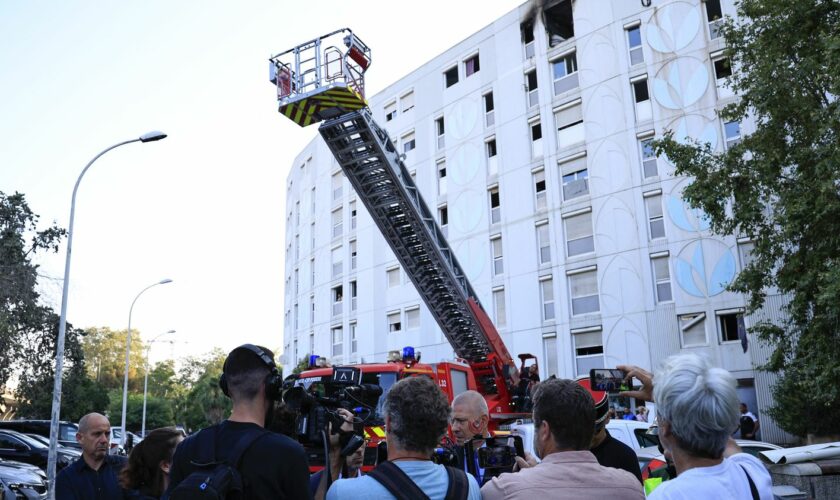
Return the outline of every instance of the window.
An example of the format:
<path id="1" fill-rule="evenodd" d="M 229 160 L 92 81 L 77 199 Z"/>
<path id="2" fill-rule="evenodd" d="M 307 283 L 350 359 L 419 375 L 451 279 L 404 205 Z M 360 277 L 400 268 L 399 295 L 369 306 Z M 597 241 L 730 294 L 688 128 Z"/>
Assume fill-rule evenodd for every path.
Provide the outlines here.
<path id="1" fill-rule="evenodd" d="M 657 191 L 656 193 L 645 197 L 645 201 L 649 224 L 650 238 L 651 240 L 665 237 L 665 229 L 662 205 L 661 200 L 661 194 Z"/>
<path id="2" fill-rule="evenodd" d="M 754 253 L 754 243 L 751 241 L 738 241 L 738 252 L 742 271 L 754 260 L 753 251 Z"/>
<path id="3" fill-rule="evenodd" d="M 600 328 L 595 331 L 588 329 L 583 330 L 577 333 L 573 329 L 572 334 L 574 344 L 576 368 L 578 376 L 589 375 L 591 368 L 604 368 L 604 361 L 602 333 Z"/>
<path id="4" fill-rule="evenodd" d="M 358 346 L 357 341 L 356 330 L 357 324 L 354 322 L 349 324 L 350 336 L 351 354 L 354 354 L 358 352 Z"/>
<path id="5" fill-rule="evenodd" d="M 446 195 L 447 189 L 447 175 L 446 164 L 444 160 L 439 160 L 436 164 L 437 171 L 438 187 L 438 195 L 442 196 Z"/>
<path id="6" fill-rule="evenodd" d="M 311 190 L 311 213 L 314 218 L 316 211 L 316 187 L 313 186 Z"/>
<path id="7" fill-rule="evenodd" d="M 400 275 L 400 271 L 399 267 L 396 267 L 386 270 L 388 287 L 389 288 L 400 286 L 401 282 Z"/>
<path id="8" fill-rule="evenodd" d="M 349 281 L 350 295 L 350 312 L 356 311 L 357 307 L 357 281 Z"/>
<path id="9" fill-rule="evenodd" d="M 343 292 L 343 285 L 339 285 L 332 288 L 332 315 L 335 316 L 342 314 Z"/>
<path id="10" fill-rule="evenodd" d="M 536 70 L 533 70 L 525 74 L 526 80 L 526 87 L 528 107 L 531 108 L 536 106 L 539 104 L 538 91 L 538 83 Z"/>
<path id="11" fill-rule="evenodd" d="M 723 22 L 722 10 L 721 7 L 720 0 L 704 0 L 709 32 L 710 39 L 715 39 L 721 37 L 720 28 Z"/>
<path id="12" fill-rule="evenodd" d="M 310 295 L 310 326 L 314 325 L 315 319 L 315 299 L 314 295 Z"/>
<path id="13" fill-rule="evenodd" d="M 644 121 L 652 119 L 652 108 L 650 100 L 647 77 L 642 77 L 631 80 L 635 105 L 635 109 L 636 121 Z"/>
<path id="14" fill-rule="evenodd" d="M 296 302 L 293 307 L 294 313 L 294 325 L 295 329 L 299 329 L 299 306 Z"/>
<path id="15" fill-rule="evenodd" d="M 651 257 L 651 261 L 655 286 L 655 295 L 657 303 L 668 302 L 673 300 L 672 294 L 668 254 L 660 256 Z"/>
<path id="16" fill-rule="evenodd" d="M 332 348 L 331 352 L 333 356 L 341 356 L 343 349 L 343 331 L 341 326 L 331 328 Z"/>
<path id="17" fill-rule="evenodd" d="M 389 313 L 387 315 L 388 331 L 391 333 L 399 333 L 402 329 L 401 321 L 400 316 L 400 311 Z"/>
<path id="18" fill-rule="evenodd" d="M 544 9 L 544 13 L 545 25 L 550 47 L 553 47 L 565 41 L 574 37 L 574 24 L 572 6 L 572 0 L 565 0 L 557 2 L 552 6 Z"/>
<path id="19" fill-rule="evenodd" d="M 579 83 L 578 79 L 576 55 L 574 52 L 551 62 L 552 66 L 554 94 L 558 95 L 578 87 Z"/>
<path id="20" fill-rule="evenodd" d="M 558 147 L 563 148 L 582 142 L 585 140 L 581 104 L 581 100 L 562 106 L 555 111 L 555 122 L 558 133 Z"/>
<path id="21" fill-rule="evenodd" d="M 315 286 L 315 261 L 314 257 L 310 259 L 310 286 L 313 287 Z"/>
<path id="22" fill-rule="evenodd" d="M 413 91 L 411 91 L 400 97 L 400 102 L 401 112 L 404 113 L 414 108 L 414 95 Z"/>
<path id="23" fill-rule="evenodd" d="M 541 157 L 543 154 L 542 143 L 542 134 L 541 125 L 539 121 L 529 123 L 530 127 L 531 140 L 532 150 L 532 157 L 535 158 Z"/>
<path id="24" fill-rule="evenodd" d="M 584 169 L 565 174 L 563 175 L 562 179 L 564 200 L 566 201 L 589 194 L 588 187 L 588 171 L 585 167 Z"/>
<path id="25" fill-rule="evenodd" d="M 718 312 L 718 320 L 720 332 L 720 338 L 721 342 L 731 342 L 740 340 L 739 331 L 745 331 L 744 319 L 742 314 L 738 312 L 732 312 L 730 313 Z"/>
<path id="26" fill-rule="evenodd" d="M 337 172 L 332 175 L 333 200 L 337 200 L 341 198 L 343 194 L 343 181 L 341 172 Z"/>
<path id="27" fill-rule="evenodd" d="M 341 275 L 343 271 L 343 261 L 342 257 L 343 249 L 342 247 L 336 247 L 331 250 L 332 276 L 333 279 Z"/>
<path id="28" fill-rule="evenodd" d="M 314 332 L 310 332 L 309 339 L 309 354 L 313 354 L 315 350 L 315 339 Z"/>
<path id="29" fill-rule="evenodd" d="M 525 59 L 534 57 L 535 53 L 535 48 L 534 25 L 533 21 L 522 23 L 520 26 L 522 41 L 524 47 Z"/>
<path id="30" fill-rule="evenodd" d="M 681 343 L 682 347 L 705 345 L 707 344 L 705 326 L 706 313 L 693 313 L 678 316 L 681 336 Z"/>
<path id="31" fill-rule="evenodd" d="M 349 242 L 350 260 L 350 271 L 355 270 L 357 266 L 357 240 L 353 240 Z"/>
<path id="32" fill-rule="evenodd" d="M 539 265 L 547 264 L 551 262 L 550 236 L 548 220 L 536 225 L 537 242 L 539 257 Z"/>
<path id="33" fill-rule="evenodd" d="M 316 237 L 315 224 L 313 221 L 310 226 L 310 236 L 311 234 L 310 250 L 314 251 L 316 244 Z"/>
<path id="34" fill-rule="evenodd" d="M 486 155 L 488 163 L 488 175 L 497 175 L 498 171 L 497 158 L 497 153 L 496 142 L 495 137 L 486 142 L 485 145 Z"/>
<path id="35" fill-rule="evenodd" d="M 299 295 L 299 287 L 300 283 L 299 276 L 299 270 L 297 267 L 294 271 L 294 285 L 295 295 Z"/>
<path id="36" fill-rule="evenodd" d="M 491 224 L 495 224 L 500 222 L 500 203 L 499 190 L 498 186 L 490 189 L 489 192 L 490 214 L 490 220 Z"/>
<path id="37" fill-rule="evenodd" d="M 494 106 L 493 93 L 489 92 L 483 95 L 485 116 L 485 126 L 490 127 L 494 125 Z"/>
<path id="38" fill-rule="evenodd" d="M 300 235 L 296 233 L 295 238 L 295 242 L 294 255 L 296 261 L 300 258 Z"/>
<path id="39" fill-rule="evenodd" d="M 593 269 L 580 272 L 576 272 L 568 276 L 569 280 L 572 311 L 572 315 L 578 315 L 597 312 L 600 310 L 597 281 L 597 270 Z"/>
<path id="40" fill-rule="evenodd" d="M 640 25 L 636 25 L 627 29 L 626 30 L 630 60 L 630 64 L 633 65 L 639 64 L 644 61 L 644 57 L 642 47 Z"/>
<path id="41" fill-rule="evenodd" d="M 593 235 L 591 211 L 586 212 L 564 217 L 566 236 L 567 256 L 570 257 L 592 252 L 594 251 L 594 237 Z"/>
<path id="42" fill-rule="evenodd" d="M 350 214 L 351 230 L 355 230 L 356 229 L 357 217 L 356 200 L 353 200 L 349 202 Z"/>
<path id="43" fill-rule="evenodd" d="M 300 200 L 299 200 L 295 202 L 295 225 L 299 227 L 300 225 Z"/>
<path id="44" fill-rule="evenodd" d="M 396 116 L 397 112 L 396 105 L 396 101 L 392 102 L 384 106 L 385 117 L 385 121 L 389 121 L 393 120 Z"/>
<path id="45" fill-rule="evenodd" d="M 403 149 L 404 153 L 408 153 L 410 151 L 414 150 L 416 145 L 414 132 L 413 131 L 401 137 L 402 141 Z"/>
<path id="46" fill-rule="evenodd" d="M 501 236 L 495 236 L 491 241 L 491 247 L 493 262 L 493 275 L 496 276 L 500 275 L 504 272 L 503 257 L 503 252 L 502 241 Z"/>
<path id="47" fill-rule="evenodd" d="M 504 288 L 498 288 L 493 290 L 493 299 L 495 318 L 495 327 L 502 328 L 506 326 L 506 314 L 505 301 Z"/>
<path id="48" fill-rule="evenodd" d="M 480 67 L 479 54 L 476 54 L 464 61 L 465 74 L 467 78 L 468 77 L 480 71 Z"/>
<path id="49" fill-rule="evenodd" d="M 552 375 L 557 376 L 558 372 L 557 368 L 558 364 L 557 348 L 556 343 L 556 332 L 551 332 L 543 335 L 544 361 L 545 359 L 544 367 L 547 377 L 551 377 Z"/>
<path id="50" fill-rule="evenodd" d="M 736 121 L 724 122 L 724 127 L 726 148 L 729 149 L 740 142 L 741 135 L 740 130 L 740 122 Z"/>
<path id="51" fill-rule="evenodd" d="M 299 353 L 298 348 L 298 341 L 299 340 L 295 339 L 293 345 L 293 358 L 297 359 L 296 358 L 297 354 Z"/>
<path id="52" fill-rule="evenodd" d="M 332 212 L 332 224 L 333 228 L 332 235 L 333 238 L 340 237 L 343 232 L 343 216 L 342 209 L 338 208 Z"/>
<path id="53" fill-rule="evenodd" d="M 444 80 L 446 88 L 450 87 L 458 83 L 458 66 L 453 66 L 444 72 Z"/>
<path id="54" fill-rule="evenodd" d="M 414 308 L 405 310 L 405 315 L 406 329 L 410 330 L 419 328 L 420 324 L 420 310 L 418 306 Z"/>
<path id="55" fill-rule="evenodd" d="M 718 58 L 713 60 L 713 64 L 718 98 L 723 99 L 734 95 L 733 91 L 727 84 L 728 79 L 732 76 L 732 70 L 729 58 Z"/>
<path id="56" fill-rule="evenodd" d="M 652 143 L 653 139 L 644 139 L 639 141 L 639 145 L 641 153 L 644 179 L 658 176 L 657 159 Z"/>
<path id="57" fill-rule="evenodd" d="M 546 208 L 547 200 L 545 174 L 544 170 L 538 170 L 532 174 L 535 194 L 535 210 L 542 210 Z"/>
<path id="58" fill-rule="evenodd" d="M 442 228 L 446 228 L 448 224 L 448 209 L 447 205 L 441 205 L 438 209 L 439 220 L 439 224 L 440 224 Z"/>
<path id="59" fill-rule="evenodd" d="M 553 280 L 551 277 L 541 277 L 539 282 L 540 286 L 540 294 L 542 306 L 542 317 L 543 321 L 549 321 L 555 319 Z"/>
<path id="60" fill-rule="evenodd" d="M 445 127 L 443 115 L 435 120 L 435 125 L 437 140 L 437 149 L 440 150 L 444 148 L 445 144 Z"/>

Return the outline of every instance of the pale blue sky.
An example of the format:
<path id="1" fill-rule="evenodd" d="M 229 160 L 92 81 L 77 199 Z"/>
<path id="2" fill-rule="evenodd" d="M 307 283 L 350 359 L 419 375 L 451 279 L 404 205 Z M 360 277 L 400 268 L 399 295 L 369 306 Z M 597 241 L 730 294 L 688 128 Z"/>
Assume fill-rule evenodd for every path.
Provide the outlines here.
<path id="1" fill-rule="evenodd" d="M 175 282 L 148 290 L 135 306 L 132 325 L 148 339 L 172 328 L 185 343 L 153 349 L 153 358 L 203 353 L 216 345 L 227 350 L 243 342 L 260 343 L 277 350 L 282 345 L 285 178 L 295 154 L 317 133 L 317 127 L 300 129 L 277 113 L 273 86 L 268 82 L 268 56 L 340 27 L 350 27 L 372 48 L 374 61 L 367 75 L 369 93 L 378 91 L 518 5 L 519 1 L 433 0 L 402 2 L 156 0 L 109 2 L 0 0 L 0 191 L 23 192 L 44 223 L 54 220 L 66 228 L 73 185 L 85 163 L 107 146 L 159 128 L 170 136 L 162 142 L 126 145 L 101 157 L 86 175 L 78 194 L 68 317 L 75 325 L 126 328 L 130 303 L 143 287 L 167 277 Z M 64 256 L 62 252 L 42 260 L 43 300 L 59 309 Z"/>

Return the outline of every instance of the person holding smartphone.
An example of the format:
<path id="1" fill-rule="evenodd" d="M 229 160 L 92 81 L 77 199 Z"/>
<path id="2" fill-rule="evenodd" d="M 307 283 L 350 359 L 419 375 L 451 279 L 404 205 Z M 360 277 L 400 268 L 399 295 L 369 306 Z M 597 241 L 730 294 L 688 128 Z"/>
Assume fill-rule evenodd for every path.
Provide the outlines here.
<path id="1" fill-rule="evenodd" d="M 621 396 L 637 398 L 656 403 L 659 437 L 666 456 L 673 460 L 678 476 L 660 485 L 648 496 L 649 500 L 704 498 L 741 498 L 757 500 L 769 500 L 773 499 L 771 479 L 767 470 L 757 458 L 742 452 L 730 436 L 739 425 L 739 404 L 734 377 L 728 371 L 712 366 L 707 359 L 694 354 L 681 354 L 666 359 L 654 377 L 647 370 L 634 366 L 626 365 L 617 367 L 626 372 L 626 381 L 637 378 L 642 384 L 641 389 L 621 392 Z"/>

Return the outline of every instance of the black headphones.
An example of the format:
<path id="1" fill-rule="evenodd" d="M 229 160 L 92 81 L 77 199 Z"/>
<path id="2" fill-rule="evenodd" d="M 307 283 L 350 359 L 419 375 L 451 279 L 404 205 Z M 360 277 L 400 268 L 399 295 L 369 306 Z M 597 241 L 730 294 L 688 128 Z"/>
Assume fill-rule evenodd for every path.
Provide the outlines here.
<path id="1" fill-rule="evenodd" d="M 247 349 L 256 355 L 270 371 L 265 380 L 265 394 L 268 399 L 276 401 L 281 399 L 282 395 L 282 377 L 279 372 L 273 359 L 261 348 L 252 344 L 244 344 L 233 350 L 243 349 Z M 220 377 L 219 382 L 219 386 L 228 398 L 230 395 L 225 373 L 227 368 L 227 358 L 223 367 L 223 372 Z"/>

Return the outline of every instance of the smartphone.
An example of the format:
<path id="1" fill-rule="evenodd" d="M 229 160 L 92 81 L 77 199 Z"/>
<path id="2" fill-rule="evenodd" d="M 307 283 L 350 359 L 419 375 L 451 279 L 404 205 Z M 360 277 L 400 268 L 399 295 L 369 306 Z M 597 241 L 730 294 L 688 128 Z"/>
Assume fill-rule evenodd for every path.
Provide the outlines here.
<path id="1" fill-rule="evenodd" d="M 630 386 L 625 381 L 626 373 L 621 370 L 615 369 L 590 369 L 590 386 L 592 390 L 603 391 L 610 393 L 615 393 L 630 390 Z"/>

